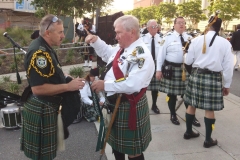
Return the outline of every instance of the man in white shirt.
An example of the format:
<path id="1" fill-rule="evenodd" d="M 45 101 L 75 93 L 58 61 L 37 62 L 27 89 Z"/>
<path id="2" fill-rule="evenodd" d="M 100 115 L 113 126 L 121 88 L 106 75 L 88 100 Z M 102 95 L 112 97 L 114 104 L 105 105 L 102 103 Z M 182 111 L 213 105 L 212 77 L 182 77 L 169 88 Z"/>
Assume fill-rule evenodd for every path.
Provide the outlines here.
<path id="1" fill-rule="evenodd" d="M 144 152 L 146 150 L 152 138 L 151 133 L 150 125 L 149 110 L 145 92 L 146 92 L 146 88 L 149 84 L 154 73 L 154 63 L 151 54 L 149 50 L 140 37 L 139 22 L 136 17 L 128 15 L 124 15 L 115 20 L 114 25 L 116 36 L 116 40 L 119 42 L 117 46 L 108 45 L 97 36 L 95 35 L 88 35 L 85 40 L 88 43 L 95 49 L 97 55 L 101 57 L 103 61 L 107 62 L 106 69 L 99 78 L 102 80 L 94 81 L 91 88 L 96 92 L 104 90 L 107 94 L 108 106 L 114 108 L 119 95 L 122 94 L 116 117 L 111 130 L 108 141 L 109 145 L 112 147 L 116 160 L 125 160 L 125 154 L 127 154 L 130 160 L 144 160 L 143 150 Z"/>
<path id="2" fill-rule="evenodd" d="M 189 48 L 186 58 L 185 63 L 188 65 L 192 65 L 193 68 L 186 89 L 184 100 L 189 105 L 186 112 L 186 131 L 184 134 L 184 139 L 188 139 L 198 137 L 200 133 L 196 133 L 192 131 L 192 121 L 193 121 L 196 109 L 197 108 L 205 110 L 205 115 L 204 119 L 206 131 L 206 135 L 205 140 L 203 146 L 207 148 L 218 144 L 217 140 L 212 140 L 211 135 L 215 122 L 215 118 L 214 111 L 218 111 L 224 109 L 223 96 L 228 96 L 231 82 L 232 82 L 233 70 L 234 65 L 233 62 L 234 57 L 231 51 L 231 45 L 229 41 L 224 38 L 217 35 L 220 29 L 222 21 L 220 18 L 214 17 L 210 17 L 209 24 L 213 23 L 206 34 L 193 39 Z M 211 21 L 216 18 L 216 22 Z"/>
<path id="3" fill-rule="evenodd" d="M 169 32 L 163 39 L 160 44 L 160 48 L 157 60 L 157 68 L 156 77 L 159 81 L 160 79 L 160 84 L 159 91 L 167 94 L 167 98 L 166 99 L 168 103 L 169 109 L 171 114 L 170 119 L 173 124 L 177 125 L 181 124 L 180 123 L 176 115 L 176 113 L 175 109 L 176 105 L 177 95 L 183 95 L 185 91 L 187 80 L 184 81 L 182 78 L 182 74 L 183 70 L 182 66 L 183 62 L 183 50 L 182 48 L 185 43 L 189 39 L 191 39 L 191 36 L 185 33 L 186 26 L 185 25 L 186 23 L 183 17 L 177 17 L 174 21 L 174 30 L 173 32 Z M 196 126 L 200 126 L 200 124 L 195 117 L 195 123 L 193 123 L 198 125 Z"/>
<path id="4" fill-rule="evenodd" d="M 160 41 L 161 43 L 162 38 L 157 32 L 160 26 L 159 25 L 156 20 L 152 19 L 147 22 L 147 28 L 148 32 L 147 34 L 143 34 L 141 38 L 146 45 L 150 51 L 152 55 L 155 64 L 156 64 L 156 59 L 157 59 L 160 46 Z M 158 107 L 157 106 L 157 100 L 159 89 L 160 83 L 159 85 L 159 80 L 156 79 L 155 72 L 150 83 L 147 89 L 151 91 L 152 99 L 152 108 L 151 108 L 156 114 L 160 114 L 160 111 Z M 155 68 L 153 68 L 156 72 L 156 65 Z"/>

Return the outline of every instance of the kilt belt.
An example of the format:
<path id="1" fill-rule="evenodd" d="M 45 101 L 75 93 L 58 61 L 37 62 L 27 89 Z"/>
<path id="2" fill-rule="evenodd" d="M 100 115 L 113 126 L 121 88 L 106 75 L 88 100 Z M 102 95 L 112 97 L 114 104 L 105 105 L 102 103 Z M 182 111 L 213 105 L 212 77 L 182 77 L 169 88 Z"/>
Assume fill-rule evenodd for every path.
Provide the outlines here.
<path id="1" fill-rule="evenodd" d="M 33 96 L 37 98 L 42 101 L 49 102 L 51 103 L 60 105 L 63 98 L 60 96 L 38 96 L 33 94 Z"/>
<path id="2" fill-rule="evenodd" d="M 197 72 L 195 73 L 204 74 L 219 74 L 222 72 L 217 72 L 206 69 L 197 68 L 193 68 L 193 71 Z"/>
<path id="3" fill-rule="evenodd" d="M 113 94 L 115 95 L 108 96 L 107 99 L 108 100 L 110 104 L 115 104 L 118 96 L 118 94 Z M 128 99 L 127 98 L 123 93 L 121 99 L 120 103 L 128 102 Z M 113 111 L 112 109 L 111 111 Z"/>
<path id="4" fill-rule="evenodd" d="M 181 67 L 182 65 L 182 63 L 178 63 L 170 62 L 166 60 L 165 59 L 165 63 L 164 61 L 165 65 L 170 65 L 176 67 Z"/>

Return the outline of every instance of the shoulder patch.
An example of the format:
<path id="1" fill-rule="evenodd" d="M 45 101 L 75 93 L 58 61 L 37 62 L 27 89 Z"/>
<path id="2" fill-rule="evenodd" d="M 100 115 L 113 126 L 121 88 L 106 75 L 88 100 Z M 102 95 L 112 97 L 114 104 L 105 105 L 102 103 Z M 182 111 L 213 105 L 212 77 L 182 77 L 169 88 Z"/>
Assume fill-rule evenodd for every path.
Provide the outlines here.
<path id="1" fill-rule="evenodd" d="M 37 50 L 39 51 L 36 51 L 33 55 L 29 66 L 27 71 L 27 75 L 29 75 L 30 71 L 32 68 L 35 69 L 35 70 L 40 76 L 45 77 L 47 78 L 52 76 L 53 74 L 54 76 L 55 70 L 54 66 L 52 60 L 52 59 L 48 52 L 45 52 L 41 50 Z M 50 70 L 48 74 L 46 74 L 42 73 L 41 69 L 45 69 L 43 68 L 47 67 L 48 63 L 49 61 L 50 69 Z"/>
<path id="2" fill-rule="evenodd" d="M 138 54 L 143 54 L 144 53 L 144 49 L 140 46 L 137 46 L 136 48 L 138 52 Z"/>

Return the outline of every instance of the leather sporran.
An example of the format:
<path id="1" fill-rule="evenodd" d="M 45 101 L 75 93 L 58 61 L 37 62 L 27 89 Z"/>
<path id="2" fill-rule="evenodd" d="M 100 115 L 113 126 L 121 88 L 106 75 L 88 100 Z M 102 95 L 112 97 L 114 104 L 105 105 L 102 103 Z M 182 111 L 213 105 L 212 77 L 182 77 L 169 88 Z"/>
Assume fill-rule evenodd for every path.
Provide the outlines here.
<path id="1" fill-rule="evenodd" d="M 171 65 L 167 65 L 163 64 L 162 67 L 162 73 L 164 78 L 167 79 L 171 80 L 172 78 L 172 66 Z"/>

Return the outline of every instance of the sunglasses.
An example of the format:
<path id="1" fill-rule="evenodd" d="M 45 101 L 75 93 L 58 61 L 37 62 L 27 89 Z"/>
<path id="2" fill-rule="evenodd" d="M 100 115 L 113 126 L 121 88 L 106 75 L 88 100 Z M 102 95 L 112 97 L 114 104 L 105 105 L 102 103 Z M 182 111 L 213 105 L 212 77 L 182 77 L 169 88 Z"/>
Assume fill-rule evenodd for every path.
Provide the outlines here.
<path id="1" fill-rule="evenodd" d="M 48 30 L 48 29 L 52 23 L 54 23 L 58 21 L 58 19 L 55 15 L 52 19 L 52 20 L 47 27 L 46 30 Z"/>

